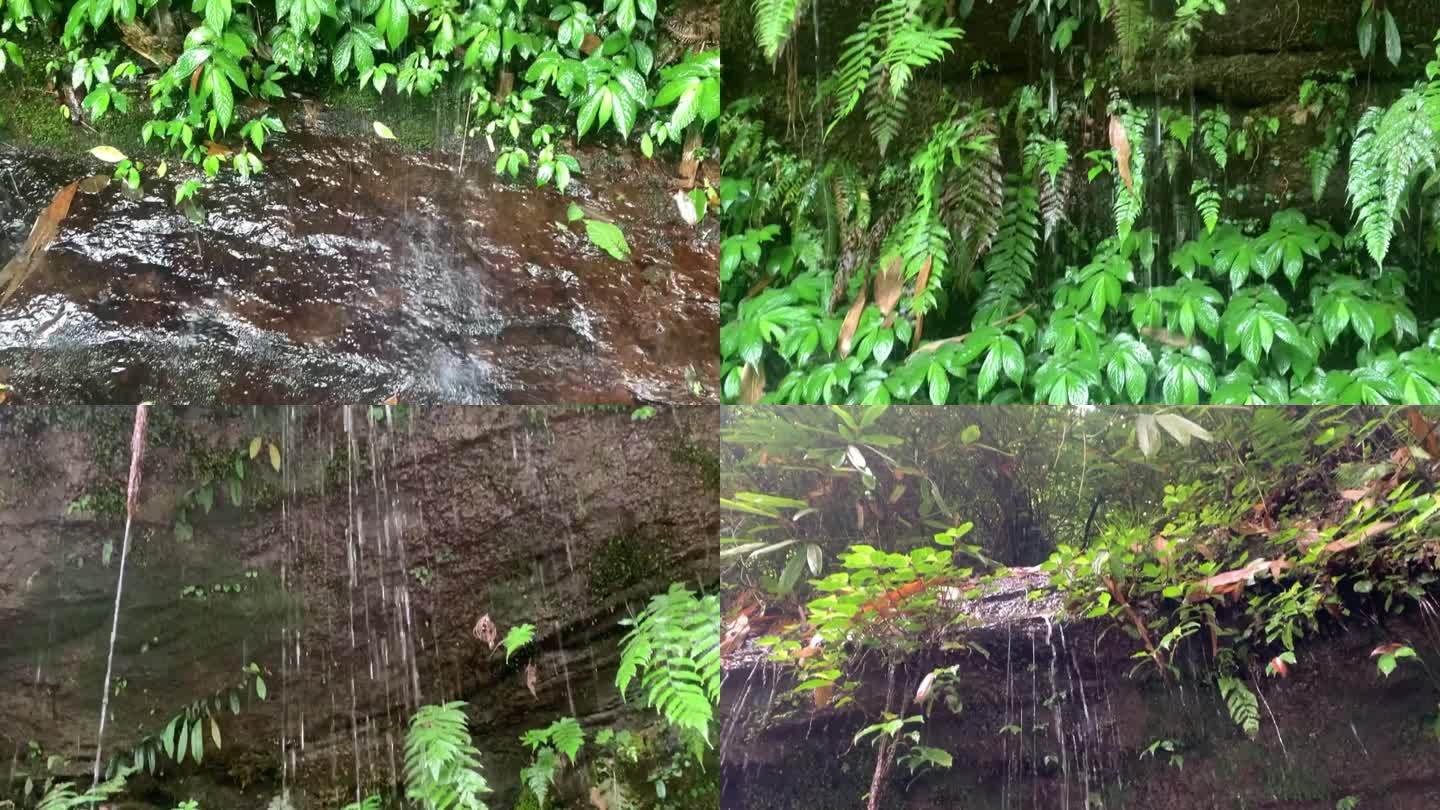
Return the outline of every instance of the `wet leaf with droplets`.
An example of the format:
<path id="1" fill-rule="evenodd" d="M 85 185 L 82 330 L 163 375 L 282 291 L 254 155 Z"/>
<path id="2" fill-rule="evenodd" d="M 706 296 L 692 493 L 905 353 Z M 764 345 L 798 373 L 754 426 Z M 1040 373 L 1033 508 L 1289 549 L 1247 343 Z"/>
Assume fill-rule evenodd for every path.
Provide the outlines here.
<path id="1" fill-rule="evenodd" d="M 106 145 L 102 145 L 93 148 L 89 151 L 92 156 L 106 163 L 118 163 L 127 159 L 126 155 L 114 147 Z"/>

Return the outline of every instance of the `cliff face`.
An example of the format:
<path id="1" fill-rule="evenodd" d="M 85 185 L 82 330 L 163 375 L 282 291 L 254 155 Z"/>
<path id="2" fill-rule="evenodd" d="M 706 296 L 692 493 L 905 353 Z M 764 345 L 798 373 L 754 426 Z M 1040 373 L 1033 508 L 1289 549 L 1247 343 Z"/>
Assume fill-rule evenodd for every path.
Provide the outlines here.
<path id="1" fill-rule="evenodd" d="M 957 604 L 954 610 L 977 618 L 900 663 L 895 684 L 912 695 L 923 676 L 939 667 L 958 666 L 952 710 L 942 698 L 932 703 L 919 730 L 921 744 L 946 750 L 954 759 L 951 769 L 912 772 L 897 763 L 880 806 L 889 808 L 1213 810 L 1217 808 L 1283 808 L 1333 810 L 1341 798 L 1355 796 L 1361 809 L 1420 810 L 1440 804 L 1440 683 L 1419 663 L 1397 669 L 1382 678 L 1370 653 L 1379 644 L 1404 638 L 1426 662 L 1440 660 L 1440 639 L 1432 622 L 1422 617 L 1376 625 L 1356 620 L 1348 629 L 1333 628 L 1303 644 L 1288 678 L 1266 677 L 1258 664 L 1249 683 L 1260 698 L 1260 731 L 1252 741 L 1233 723 L 1213 681 L 1214 662 L 1205 643 L 1184 649 L 1173 659 L 1186 676 L 1167 686 L 1147 663 L 1133 656 L 1140 644 L 1105 620 L 1063 621 L 1053 595 L 1027 575 L 980 603 Z M 751 646 L 728 654 L 721 712 L 726 721 L 722 779 L 722 806 L 760 810 L 864 806 L 876 752 L 867 742 L 853 743 L 856 732 L 879 719 L 886 702 L 887 671 L 873 658 L 855 666 L 852 676 L 862 684 L 852 704 L 818 709 L 786 694 L 796 682 Z M 912 702 L 901 714 L 920 714 Z"/>
<path id="2" fill-rule="evenodd" d="M 651 420 L 632 421 L 629 411 L 516 408 L 401 409 L 389 418 L 357 409 L 152 410 L 144 482 L 125 576 L 105 744 L 106 757 L 158 732 L 184 706 L 236 686 L 250 661 L 260 665 L 269 690 L 266 701 L 249 692 L 238 715 L 222 712 L 223 748 L 206 748 L 203 766 L 170 767 L 154 788 L 158 802 L 177 784 L 204 785 L 226 797 L 217 806 L 259 806 L 284 783 L 325 806 L 394 780 L 407 716 L 416 704 L 469 700 L 471 722 L 499 807 L 512 800 L 524 755 L 519 734 L 571 714 L 589 730 L 642 721 L 612 687 L 624 618 L 671 581 L 714 584 L 713 540 L 718 529 L 713 409 L 662 410 Z M 12 410 L 0 419 L 0 752 L 25 767 L 29 742 L 69 760 L 61 772 L 87 772 L 92 759 L 121 547 L 130 409 Z M 471 634 L 477 619 L 488 613 L 502 634 L 523 622 L 536 626 L 535 642 L 506 661 Z M 535 695 L 525 685 L 528 664 L 535 664 Z"/>

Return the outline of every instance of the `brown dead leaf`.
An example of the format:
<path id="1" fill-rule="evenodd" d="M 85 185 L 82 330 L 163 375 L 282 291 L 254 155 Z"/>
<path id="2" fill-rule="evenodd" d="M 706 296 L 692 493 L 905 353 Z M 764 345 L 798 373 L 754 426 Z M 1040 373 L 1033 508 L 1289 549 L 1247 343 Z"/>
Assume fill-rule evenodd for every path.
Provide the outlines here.
<path id="1" fill-rule="evenodd" d="M 1115 154 L 1118 171 L 1127 189 L 1133 193 L 1134 189 L 1134 183 L 1130 164 L 1131 154 L 1131 147 L 1126 129 L 1122 121 L 1118 116 L 1112 115 L 1109 124 L 1109 140 Z"/>
<path id="2" fill-rule="evenodd" d="M 734 651 L 744 640 L 747 636 L 749 631 L 749 618 L 747 613 L 743 610 L 729 625 L 721 644 L 721 653 L 722 657 Z"/>
<path id="3" fill-rule="evenodd" d="M 1389 643 L 1378 646 L 1370 653 L 1371 658 L 1394 653 L 1406 645 L 1400 643 Z"/>
<path id="4" fill-rule="evenodd" d="M 844 360 L 851 352 L 853 338 L 866 304 L 866 292 L 863 287 L 852 305 L 843 322 L 839 337 L 839 357 Z"/>
<path id="5" fill-rule="evenodd" d="M 1182 333 L 1172 332 L 1166 329 L 1157 327 L 1143 327 L 1138 330 L 1143 335 L 1152 339 L 1164 345 L 1182 349 L 1187 348 L 1193 345 L 1193 341 Z"/>
<path id="6" fill-rule="evenodd" d="M 933 256 L 927 256 L 916 278 L 912 302 L 912 310 L 915 316 L 915 326 L 912 336 L 911 345 L 912 349 L 919 344 L 920 338 L 923 328 L 923 316 L 921 312 L 922 299 L 928 287 L 928 283 L 932 270 Z"/>
<path id="7" fill-rule="evenodd" d="M 1344 500 L 1351 501 L 1358 501 L 1370 494 L 1368 488 L 1358 488 L 1356 489 L 1349 489 L 1341 491 L 1341 496 Z"/>
<path id="8" fill-rule="evenodd" d="M 1416 443 L 1420 444 L 1432 457 L 1440 457 L 1440 435 L 1436 429 L 1436 422 L 1427 419 L 1419 407 L 1410 407 L 1407 412 L 1407 417 L 1410 429 Z"/>
<path id="9" fill-rule="evenodd" d="M 589 56 L 603 45 L 603 40 L 594 33 L 586 33 L 581 43 L 580 50 L 584 55 Z"/>
<path id="10" fill-rule="evenodd" d="M 1195 584 L 1187 596 L 1187 601 L 1194 602 L 1200 601 L 1210 596 L 1222 596 L 1237 597 L 1254 577 L 1262 571 L 1270 571 L 1273 577 L 1276 572 L 1275 566 L 1280 565 L 1279 571 L 1289 566 L 1289 562 L 1258 559 L 1238 569 L 1234 569 L 1217 574 Z"/>
<path id="11" fill-rule="evenodd" d="M 833 684 L 826 684 L 813 690 L 813 702 L 815 709 L 821 709 L 828 705 L 831 701 L 834 689 Z"/>
<path id="12" fill-rule="evenodd" d="M 493 652 L 498 642 L 498 630 L 488 614 L 485 614 L 480 617 L 472 629 L 472 634 L 477 640 L 487 644 L 492 652 Z"/>
<path id="13" fill-rule="evenodd" d="M 62 187 L 49 204 L 38 216 L 28 237 L 14 256 L 0 270 L 0 306 L 4 305 L 42 262 L 45 252 L 58 234 L 60 223 L 68 213 L 79 185 L 78 181 Z"/>
<path id="14" fill-rule="evenodd" d="M 742 371 L 739 401 L 743 404 L 757 404 L 763 396 L 766 382 L 763 370 L 751 363 L 747 363 Z"/>
<path id="15" fill-rule="evenodd" d="M 526 665 L 524 679 L 525 677 L 525 685 L 532 695 L 532 697 L 538 699 L 537 687 L 538 685 L 538 670 L 533 660 Z"/>
<path id="16" fill-rule="evenodd" d="M 904 280 L 903 263 L 902 259 L 897 254 L 887 265 L 883 271 L 876 275 L 874 282 L 875 303 L 886 318 L 886 328 L 893 323 L 893 315 L 900 296 Z"/>
<path id="17" fill-rule="evenodd" d="M 598 786 L 592 786 L 590 789 L 589 798 L 591 805 L 598 810 L 609 810 L 609 806 L 603 794 Z"/>
<path id="18" fill-rule="evenodd" d="M 215 156 L 224 159 L 233 155 L 236 150 L 232 147 L 212 140 L 204 142 L 207 156 Z"/>
<path id="19" fill-rule="evenodd" d="M 202 74 L 203 65 L 196 67 L 192 73 L 190 80 L 190 92 L 193 94 L 197 92 L 200 78 Z"/>
<path id="20" fill-rule="evenodd" d="M 494 100 L 496 104 L 503 104 L 508 95 L 513 91 L 514 83 L 514 73 L 510 71 L 502 71 L 497 81 L 497 85 L 494 95 Z"/>
<path id="21" fill-rule="evenodd" d="M 1360 543 L 1369 538 L 1387 531 L 1397 524 L 1393 521 L 1379 521 L 1338 540 L 1333 541 L 1326 545 L 1325 549 L 1333 553 L 1349 550 L 1357 547 Z"/>

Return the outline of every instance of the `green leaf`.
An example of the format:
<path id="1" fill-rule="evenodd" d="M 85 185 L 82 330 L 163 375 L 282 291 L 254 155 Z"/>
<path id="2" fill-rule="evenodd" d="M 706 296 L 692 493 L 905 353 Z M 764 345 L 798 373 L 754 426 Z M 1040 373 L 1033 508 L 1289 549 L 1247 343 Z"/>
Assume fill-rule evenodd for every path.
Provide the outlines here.
<path id="1" fill-rule="evenodd" d="M 610 223 L 586 218 L 585 223 L 587 234 L 591 242 L 617 260 L 622 260 L 628 258 L 630 249 L 622 230 L 618 227 Z"/>
<path id="2" fill-rule="evenodd" d="M 511 628 L 501 642 L 506 649 L 506 662 L 508 663 L 513 652 L 528 644 L 534 639 L 535 627 L 530 624 L 523 624 Z"/>
<path id="3" fill-rule="evenodd" d="M 395 140 L 396 138 L 393 132 L 388 126 L 383 123 L 378 121 L 373 121 L 372 127 L 377 137 L 387 140 Z"/>
<path id="4" fill-rule="evenodd" d="M 262 677 L 257 674 L 255 684 L 255 688 L 257 696 L 262 701 L 266 699 L 267 693 L 267 689 L 265 681 Z"/>

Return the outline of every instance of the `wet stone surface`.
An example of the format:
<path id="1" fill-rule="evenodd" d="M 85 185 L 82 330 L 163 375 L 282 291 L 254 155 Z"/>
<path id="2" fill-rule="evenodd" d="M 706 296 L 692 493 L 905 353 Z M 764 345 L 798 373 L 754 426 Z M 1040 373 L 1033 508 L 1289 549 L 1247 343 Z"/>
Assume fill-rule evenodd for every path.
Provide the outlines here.
<path id="1" fill-rule="evenodd" d="M 175 188 L 191 171 L 179 166 L 132 198 L 115 182 L 95 194 L 78 193 L 53 242 L 0 312 L 0 379 L 25 400 L 125 402 L 144 399 L 273 402 L 375 401 L 393 395 L 413 402 L 697 401 L 713 397 L 718 370 L 718 240 L 711 222 L 697 229 L 685 224 L 675 209 L 667 166 L 596 148 L 577 151 L 585 173 L 569 195 L 500 181 L 474 152 L 459 172 L 457 155 L 408 153 L 391 144 L 302 133 L 270 147 L 265 173 L 246 182 L 229 173 L 200 193 L 204 213 L 193 223 L 172 204 Z M 0 257 L 10 258 L 59 188 L 104 166 L 0 145 Z M 633 255 L 617 262 L 589 243 L 581 224 L 566 225 L 566 209 L 573 199 L 591 216 L 622 227 Z"/>

